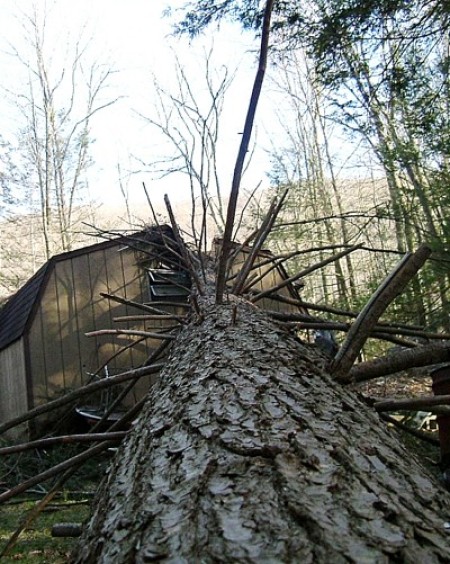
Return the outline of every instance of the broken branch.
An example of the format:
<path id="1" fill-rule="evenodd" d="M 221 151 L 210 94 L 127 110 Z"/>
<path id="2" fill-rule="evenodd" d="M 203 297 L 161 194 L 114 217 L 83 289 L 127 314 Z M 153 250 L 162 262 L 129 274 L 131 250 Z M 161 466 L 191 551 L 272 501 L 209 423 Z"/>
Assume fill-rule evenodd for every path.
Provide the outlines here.
<path id="1" fill-rule="evenodd" d="M 418 398 L 391 399 L 375 402 L 374 407 L 377 412 L 410 410 L 419 410 L 429 411 L 428 407 L 439 405 L 450 405 L 450 395 L 439 395 L 437 396 L 429 396 Z"/>
<path id="2" fill-rule="evenodd" d="M 265 6 L 261 36 L 261 43 L 259 60 L 257 73 L 255 78 L 240 145 L 234 170 L 232 185 L 231 189 L 223 238 L 218 261 L 216 283 L 216 303 L 221 305 L 226 285 L 228 259 L 232 246 L 232 241 L 233 229 L 245 157 L 249 146 L 253 124 L 265 74 L 266 69 L 269 44 L 270 28 L 270 24 L 274 0 L 267 0 Z"/>
<path id="3" fill-rule="evenodd" d="M 113 321 L 116 322 L 142 321 L 163 320 L 178 320 L 179 316 L 167 314 L 168 315 L 156 314 L 144 314 L 140 315 L 133 315 L 113 317 Z"/>
<path id="4" fill-rule="evenodd" d="M 136 302 L 124 298 L 116 295 L 102 292 L 101 291 L 100 296 L 112 301 L 126 305 L 132 306 L 142 310 L 147 311 L 154 314 L 164 315 L 168 315 L 172 316 L 174 315 L 165 311 L 149 305 Z M 176 316 L 175 319 L 181 323 L 185 323 L 186 321 L 184 317 Z"/>
<path id="5" fill-rule="evenodd" d="M 181 253 L 183 261 L 184 262 L 195 285 L 199 294 L 203 295 L 204 292 L 203 287 L 197 274 L 197 269 L 193 266 L 192 256 L 189 252 L 181 237 L 177 223 L 176 223 L 174 214 L 167 194 L 164 195 L 164 200 L 169 216 L 173 232 Z"/>
<path id="6" fill-rule="evenodd" d="M 160 333 L 150 332 L 139 330 L 135 330 L 105 329 L 88 332 L 84 335 L 88 337 L 93 337 L 105 335 L 116 335 L 137 336 L 154 339 L 169 340 L 175 340 L 176 336 L 172 334 L 168 334 Z"/>
<path id="7" fill-rule="evenodd" d="M 85 433 L 81 434 L 65 435 L 54 437 L 49 437 L 37 440 L 1 448 L 0 449 L 0 455 L 8 455 L 36 448 L 43 448 L 57 444 L 62 444 L 101 441 L 107 440 L 116 441 L 122 440 L 126 436 L 127 432 L 125 431 L 115 431 L 117 432 L 94 433 L 89 434 Z"/>
<path id="8" fill-rule="evenodd" d="M 348 375 L 347 381 L 352 382 L 362 382 L 378 377 L 391 375 L 401 371 L 416 367 L 428 366 L 436 364 L 450 361 L 450 341 L 446 341 L 441 343 L 434 343 L 418 346 L 414 349 L 398 351 L 395 355 L 388 355 L 353 366 Z"/>
<path id="9" fill-rule="evenodd" d="M 0 504 L 15 496 L 42 482 L 47 480 L 58 474 L 75 466 L 102 452 L 115 444 L 115 441 L 108 440 L 100 443 L 73 457 L 68 459 L 61 463 L 35 476 L 34 476 L 1 494 L 0 495 Z"/>
<path id="10" fill-rule="evenodd" d="M 355 321 L 347 335 L 346 339 L 329 367 L 329 371 L 341 383 L 349 380 L 349 371 L 359 354 L 371 331 L 376 324 L 379 318 L 394 299 L 403 289 L 423 265 L 431 253 L 431 249 L 423 244 L 415 253 L 407 253 L 399 263 L 383 282 L 372 296 Z"/>
<path id="11" fill-rule="evenodd" d="M 277 204 L 274 201 L 256 236 L 256 240 L 239 273 L 232 289 L 232 293 L 241 294 L 248 276 L 259 253 L 269 234 L 286 198 L 288 193 L 288 189 L 286 189 L 281 196 Z"/>
<path id="12" fill-rule="evenodd" d="M 161 362 L 155 364 L 132 370 L 89 384 L 73 392 L 66 394 L 62 397 L 39 406 L 23 414 L 0 425 L 0 434 L 16 426 L 33 418 L 68 404 L 81 397 L 105 388 L 116 385 L 131 379 L 140 378 L 144 376 L 157 373 L 164 367 L 165 363 Z"/>
<path id="13" fill-rule="evenodd" d="M 253 296 L 251 300 L 253 303 L 276 292 L 284 287 L 289 285 L 299 279 L 304 277 L 312 272 L 325 266 L 360 248 L 361 244 L 359 244 L 334 255 L 315 264 L 284 280 L 278 284 Z"/>

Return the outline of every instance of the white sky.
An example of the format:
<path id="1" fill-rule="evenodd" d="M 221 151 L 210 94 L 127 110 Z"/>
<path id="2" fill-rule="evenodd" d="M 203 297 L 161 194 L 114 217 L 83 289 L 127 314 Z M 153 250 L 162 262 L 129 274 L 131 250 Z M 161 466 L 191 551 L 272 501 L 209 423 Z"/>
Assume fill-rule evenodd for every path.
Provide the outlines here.
<path id="1" fill-rule="evenodd" d="M 248 51 L 257 46 L 250 35 L 242 35 L 239 29 L 227 25 L 190 44 L 187 39 L 170 39 L 171 21 L 160 17 L 166 5 L 181 6 L 185 0 L 47 0 L 35 0 L 39 9 L 46 5 L 49 16 L 48 28 L 55 59 L 64 51 L 64 44 L 69 36 L 76 40 L 85 23 L 87 36 L 93 34 L 92 48 L 96 59 L 119 71 L 114 77 L 110 91 L 111 96 L 125 96 L 116 105 L 99 113 L 92 125 L 92 133 L 96 140 L 93 151 L 95 166 L 91 174 L 91 192 L 100 203 L 121 202 L 116 170 L 118 161 L 125 170 L 130 165 L 128 155 L 133 155 L 150 162 L 158 150 L 158 142 L 154 131 L 145 126 L 135 115 L 135 111 L 151 115 L 153 106 L 150 76 L 154 73 L 162 84 L 169 84 L 174 80 L 173 51 L 181 58 L 189 75 L 193 77 L 193 86 L 197 85 L 196 76 L 202 76 L 203 62 L 202 55 L 204 46 L 210 47 L 213 39 L 216 64 L 228 64 L 231 68 L 240 67 L 226 103 L 226 115 L 224 135 L 224 166 L 221 172 L 224 187 L 231 185 L 232 169 L 237 151 L 256 66 L 255 54 Z M 0 0 L 0 73 L 3 87 L 17 93 L 23 86 L 18 60 L 9 55 L 11 44 L 21 53 L 26 51 L 27 46 L 21 28 L 23 20 L 19 12 L 30 13 L 31 0 Z M 143 199 L 142 180 L 159 197 L 167 190 L 173 198 L 187 194 L 183 178 L 172 177 L 164 181 L 156 181 L 147 174 L 138 174 L 130 180 L 129 187 L 132 203 Z M 264 134 L 265 128 L 260 126 L 258 136 L 258 152 L 253 167 L 247 178 L 247 187 L 251 189 L 261 180 L 265 181 L 268 161 L 264 150 L 269 148 L 269 143 Z M 3 132 L 12 132 L 19 127 L 9 100 L 2 95 L 0 102 L 0 118 Z M 258 116 L 266 113 L 263 103 Z"/>

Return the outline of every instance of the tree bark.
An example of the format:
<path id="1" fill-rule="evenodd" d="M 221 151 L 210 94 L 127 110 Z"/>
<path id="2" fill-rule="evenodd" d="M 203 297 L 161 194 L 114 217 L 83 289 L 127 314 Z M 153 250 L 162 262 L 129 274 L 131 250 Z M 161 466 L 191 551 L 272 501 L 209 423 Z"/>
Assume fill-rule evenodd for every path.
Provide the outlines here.
<path id="1" fill-rule="evenodd" d="M 400 443 L 394 431 L 381 424 L 379 417 L 352 392 L 333 381 L 324 368 L 326 361 L 312 345 L 303 344 L 250 304 L 242 302 L 218 306 L 206 305 L 202 299 L 203 321 L 183 328 L 158 382 L 152 389 L 134 430 L 124 441 L 98 493 L 94 511 L 71 562 L 78 563 L 173 562 L 285 562 L 320 563 L 449 562 L 450 550 L 446 522 L 450 520 L 450 498 Z"/>

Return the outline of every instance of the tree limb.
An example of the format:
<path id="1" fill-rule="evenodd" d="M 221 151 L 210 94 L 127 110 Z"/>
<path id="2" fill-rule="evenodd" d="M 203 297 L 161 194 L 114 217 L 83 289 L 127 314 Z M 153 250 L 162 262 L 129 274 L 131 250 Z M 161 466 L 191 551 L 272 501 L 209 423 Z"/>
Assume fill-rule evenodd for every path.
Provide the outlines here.
<path id="1" fill-rule="evenodd" d="M 101 441 L 107 440 L 114 441 L 120 441 L 127 435 L 127 431 L 115 431 L 117 432 L 94 433 L 85 433 L 81 434 L 65 435 L 54 437 L 48 437 L 46 438 L 6 447 L 0 448 L 0 456 L 13 454 L 36 448 L 43 448 L 57 444 L 64 444 Z"/>
<path id="2" fill-rule="evenodd" d="M 66 394 L 62 397 L 39 406 L 11 420 L 7 421 L 0 425 L 0 434 L 16 426 L 33 418 L 68 404 L 81 397 L 111 386 L 119 384 L 128 380 L 141 377 L 159 372 L 164 367 L 165 363 L 161 362 L 144 367 L 124 372 L 121 374 L 100 380 L 87 385 L 73 392 Z"/>
<path id="3" fill-rule="evenodd" d="M 223 296 L 226 284 L 228 259 L 232 246 L 232 236 L 244 162 L 246 154 L 248 150 L 255 115 L 261 91 L 267 64 L 267 58 L 269 45 L 270 27 L 271 16 L 274 3 L 274 0 L 266 0 L 262 30 L 260 53 L 258 68 L 254 83 L 246 118 L 240 146 L 236 161 L 230 195 L 222 244 L 219 255 L 216 280 L 216 303 L 220 305 L 223 301 Z"/>
<path id="4" fill-rule="evenodd" d="M 394 300 L 423 265 L 431 253 L 431 249 L 423 244 L 416 252 L 407 254 L 383 282 L 372 296 L 355 321 L 347 335 L 347 337 L 330 366 L 330 373 L 339 381 L 344 382 L 349 380 L 348 373 L 367 339 L 370 332 L 390 303 Z"/>
<path id="5" fill-rule="evenodd" d="M 154 339 L 169 340 L 175 340 L 176 336 L 172 334 L 157 333 L 138 330 L 103 329 L 85 333 L 85 337 L 92 337 L 106 335 L 115 335 L 138 336 Z"/>
<path id="6" fill-rule="evenodd" d="M 428 407 L 439 405 L 450 405 L 450 395 L 439 395 L 437 396 L 429 396 L 418 398 L 390 399 L 375 402 L 374 407 L 377 412 L 408 410 L 423 410 L 428 411 Z"/>
<path id="7" fill-rule="evenodd" d="M 317 263 L 284 280 L 278 284 L 259 293 L 252 297 L 250 301 L 255 302 L 261 299 L 277 292 L 277 291 L 299 279 L 304 277 L 312 272 L 325 266 L 330 263 L 335 261 L 352 252 L 359 249 L 361 245 L 354 245 L 354 246 Z"/>
<path id="8" fill-rule="evenodd" d="M 388 355 L 353 366 L 348 374 L 347 382 L 362 382 L 379 377 L 391 375 L 401 371 L 416 367 L 429 366 L 436 364 L 450 361 L 450 340 L 439 343 L 431 343 L 408 350 L 399 351 L 394 355 Z"/>

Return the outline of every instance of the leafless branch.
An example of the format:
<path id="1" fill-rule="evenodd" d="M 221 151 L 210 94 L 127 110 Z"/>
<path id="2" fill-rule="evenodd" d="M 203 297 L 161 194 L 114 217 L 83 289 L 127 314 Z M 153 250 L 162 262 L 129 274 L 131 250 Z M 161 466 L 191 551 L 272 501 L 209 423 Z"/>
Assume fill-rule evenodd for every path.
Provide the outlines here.
<path id="1" fill-rule="evenodd" d="M 149 305 L 145 304 L 126 299 L 122 297 L 112 294 L 101 292 L 100 296 L 104 297 L 112 301 L 126 305 L 132 306 L 142 310 L 147 311 L 154 314 L 163 315 L 173 315 L 165 311 Z M 178 317 L 175 319 L 181 323 L 185 323 L 185 319 L 182 317 Z"/>
<path id="2" fill-rule="evenodd" d="M 274 0 L 267 0 L 265 7 L 261 38 L 260 56 L 259 60 L 258 69 L 254 83 L 239 150 L 236 162 L 228 206 L 224 233 L 218 261 L 216 283 L 216 303 L 221 304 L 223 301 L 223 296 L 226 284 L 228 260 L 232 246 L 232 240 L 233 230 L 244 162 L 249 145 L 252 129 L 266 68 L 269 44 L 270 24 Z"/>
<path id="3" fill-rule="evenodd" d="M 167 340 L 175 340 L 176 336 L 172 334 L 158 333 L 139 330 L 134 330 L 106 329 L 98 330 L 85 333 L 85 336 L 90 337 L 94 337 L 106 335 L 117 335 L 134 336 L 138 336 L 152 339 Z"/>
<path id="4" fill-rule="evenodd" d="M 330 366 L 330 372 L 340 381 L 348 381 L 348 372 L 356 359 L 371 330 L 391 302 L 404 288 L 425 262 L 431 253 L 431 249 L 423 244 L 415 253 L 407 254 L 400 262 L 394 270 L 384 281 L 373 295 L 360 314 L 347 334 L 347 337 Z"/>
<path id="5" fill-rule="evenodd" d="M 114 432 L 94 433 L 87 434 L 89 433 L 66 435 L 46 438 L 15 445 L 0 448 L 0 456 L 13 454 L 33 449 L 44 448 L 58 444 L 66 444 L 103 441 L 103 440 L 120 441 L 126 436 L 127 432 L 125 431 L 118 431 Z"/>
<path id="6" fill-rule="evenodd" d="M 245 284 L 247 278 L 260 251 L 268 236 L 288 194 L 288 189 L 286 189 L 278 200 L 278 202 L 274 201 L 255 238 L 255 242 L 240 271 L 232 289 L 233 293 L 237 294 L 241 293 Z"/>
<path id="7" fill-rule="evenodd" d="M 385 421 L 391 424 L 401 430 L 435 446 L 439 446 L 439 439 L 438 439 L 423 431 L 416 429 L 410 427 L 406 425 L 392 417 L 384 413 L 380 413 L 380 417 Z"/>
<path id="8" fill-rule="evenodd" d="M 312 272 L 321 268 L 331 263 L 356 250 L 360 249 L 360 245 L 356 245 L 325 259 L 317 263 L 284 280 L 278 284 L 259 293 L 252 297 L 250 301 L 255 302 L 263 298 L 276 293 L 277 291 L 301 278 L 305 277 Z"/>
<path id="9" fill-rule="evenodd" d="M 430 396 L 417 398 L 389 399 L 375 402 L 374 407 L 377 412 L 410 410 L 423 410 L 427 411 L 429 407 L 440 405 L 450 405 L 450 395 L 438 395 L 436 396 Z"/>
<path id="10" fill-rule="evenodd" d="M 399 351 L 394 355 L 388 355 L 369 361 L 358 364 L 352 367 L 348 375 L 348 382 L 363 382 L 374 378 L 391 375 L 410 368 L 427 366 L 450 361 L 450 341 L 445 341 L 441 343 L 428 343 L 410 350 L 403 350 Z"/>
<path id="11" fill-rule="evenodd" d="M 0 494 L 0 504 L 25 491 L 32 487 L 49 479 L 75 466 L 78 467 L 81 463 L 106 450 L 115 444 L 115 440 L 108 440 L 100 443 L 75 456 L 70 458 L 55 466 L 30 478 L 5 492 Z"/>
<path id="12" fill-rule="evenodd" d="M 157 373 L 164 367 L 164 363 L 160 362 L 152 365 L 124 372 L 118 375 L 109 377 L 87 385 L 73 392 L 66 394 L 62 397 L 51 401 L 36 407 L 29 411 L 11 420 L 5 422 L 0 425 L 0 434 L 18 425 L 43 414 L 71 403 L 83 396 L 91 394 L 94 392 L 110 387 L 135 378 L 140 378 L 144 376 Z"/>

